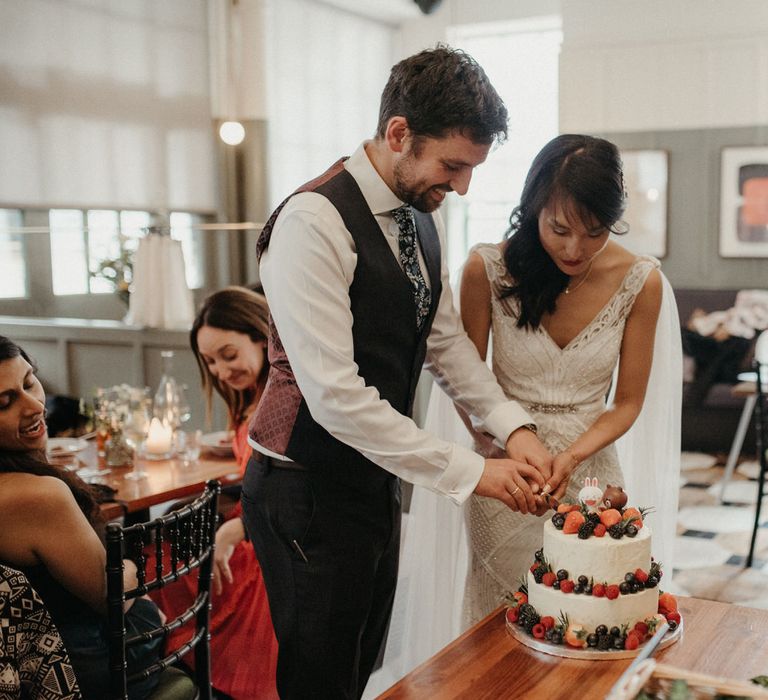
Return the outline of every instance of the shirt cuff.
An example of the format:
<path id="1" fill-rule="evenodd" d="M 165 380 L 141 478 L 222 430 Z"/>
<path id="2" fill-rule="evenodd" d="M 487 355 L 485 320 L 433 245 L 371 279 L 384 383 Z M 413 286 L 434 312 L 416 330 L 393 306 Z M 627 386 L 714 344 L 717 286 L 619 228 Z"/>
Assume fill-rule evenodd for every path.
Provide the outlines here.
<path id="1" fill-rule="evenodd" d="M 496 438 L 494 443 L 502 449 L 506 449 L 506 443 L 512 432 L 524 425 L 531 424 L 535 425 L 535 421 L 530 416 L 516 401 L 510 401 L 497 407 L 490 412 L 483 422 L 484 429 Z"/>
<path id="2" fill-rule="evenodd" d="M 484 471 L 485 459 L 480 455 L 459 445 L 454 444 L 452 454 L 448 465 L 439 480 L 435 483 L 434 488 L 439 493 L 446 496 L 456 503 L 461 504 L 469 497 L 476 487 Z"/>

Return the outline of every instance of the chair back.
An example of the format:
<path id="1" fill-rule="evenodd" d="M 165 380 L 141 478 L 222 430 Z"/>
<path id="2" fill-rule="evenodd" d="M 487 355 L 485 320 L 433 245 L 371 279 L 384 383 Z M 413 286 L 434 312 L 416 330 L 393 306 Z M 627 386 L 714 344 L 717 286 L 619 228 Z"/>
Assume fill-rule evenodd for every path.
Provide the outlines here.
<path id="1" fill-rule="evenodd" d="M 194 652 L 195 682 L 202 700 L 211 700 L 209 633 L 211 580 L 217 521 L 217 504 L 220 487 L 219 481 L 211 480 L 200 497 L 178 510 L 148 522 L 125 526 L 114 523 L 107 525 L 107 585 L 110 679 L 110 700 L 128 700 L 128 685 L 160 673 L 190 652 Z M 127 635 L 125 623 L 124 601 L 139 597 L 170 584 L 182 577 L 197 575 L 197 594 L 192 604 L 177 617 L 141 634 Z M 185 644 L 143 670 L 128 674 L 126 649 L 167 635 L 193 619 L 195 623 L 194 634 Z M 126 589 L 123 582 L 123 558 L 133 559 L 137 567 L 138 585 Z M 146 546 L 155 549 L 153 570 L 147 571 Z M 171 556 L 162 556 L 167 550 Z"/>

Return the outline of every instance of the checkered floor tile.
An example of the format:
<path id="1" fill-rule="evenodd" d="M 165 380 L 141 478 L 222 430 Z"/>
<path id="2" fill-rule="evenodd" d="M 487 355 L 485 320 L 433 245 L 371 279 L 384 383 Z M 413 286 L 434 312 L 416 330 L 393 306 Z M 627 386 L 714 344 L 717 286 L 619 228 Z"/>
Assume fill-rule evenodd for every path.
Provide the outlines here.
<path id="1" fill-rule="evenodd" d="M 744 461 L 737 468 L 730 482 L 726 485 L 724 503 L 720 502 L 721 484 L 724 473 L 723 461 L 709 455 L 698 453 L 684 453 L 682 461 L 682 479 L 678 525 L 678 535 L 675 548 L 675 568 L 669 588 L 677 593 L 768 609 L 768 497 L 764 500 L 751 569 L 745 566 L 754 520 L 758 469 L 755 461 Z"/>

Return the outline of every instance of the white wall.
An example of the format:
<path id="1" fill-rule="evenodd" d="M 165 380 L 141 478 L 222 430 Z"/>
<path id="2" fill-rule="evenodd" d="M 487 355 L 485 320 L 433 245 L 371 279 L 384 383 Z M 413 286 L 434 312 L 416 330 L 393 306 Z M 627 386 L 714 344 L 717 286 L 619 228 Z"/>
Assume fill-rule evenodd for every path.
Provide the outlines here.
<path id="1" fill-rule="evenodd" d="M 768 123 L 768 3 L 761 0 L 645 0 L 564 0 L 562 6 L 564 39 L 561 57 L 561 131 L 611 132 L 730 127 Z"/>
<path id="2" fill-rule="evenodd" d="M 566 0 L 483 0 L 443 0 L 438 9 L 429 15 L 423 15 L 400 26 L 398 51 L 399 57 L 405 57 L 425 48 L 433 47 L 437 42 L 446 42 L 449 26 L 460 24 L 474 24 L 500 22 L 542 16 L 556 15 L 560 13 L 561 2 Z"/>
<path id="3" fill-rule="evenodd" d="M 562 13 L 563 43 L 560 67 L 560 130 L 598 133 L 743 126 L 768 123 L 768 2 L 761 0 L 557 0 L 513 2 L 509 0 L 445 0 L 436 12 L 401 25 L 399 52 L 402 57 L 446 39 L 449 25 L 507 21 Z"/>

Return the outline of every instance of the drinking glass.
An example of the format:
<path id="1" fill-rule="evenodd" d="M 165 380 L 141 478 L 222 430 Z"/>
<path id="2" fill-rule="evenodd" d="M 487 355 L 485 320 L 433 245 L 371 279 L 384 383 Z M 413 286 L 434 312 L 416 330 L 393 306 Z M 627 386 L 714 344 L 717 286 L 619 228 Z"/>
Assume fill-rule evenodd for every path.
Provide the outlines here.
<path id="1" fill-rule="evenodd" d="M 179 431 L 176 432 L 174 449 L 177 455 L 186 467 L 192 462 L 197 460 L 200 456 L 202 444 L 202 430 L 188 431 Z"/>
<path id="2" fill-rule="evenodd" d="M 147 436 L 152 415 L 152 401 L 148 394 L 149 389 L 133 388 L 130 394 L 128 409 L 123 425 L 123 432 L 126 441 L 133 451 L 133 471 L 125 475 L 125 479 L 137 480 L 146 478 L 146 473 L 143 467 L 143 446 Z"/>

